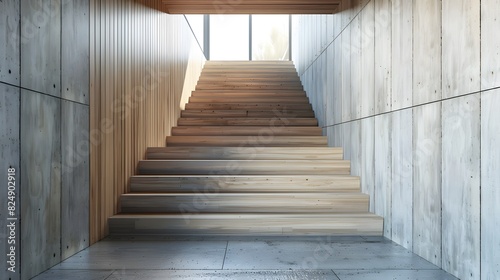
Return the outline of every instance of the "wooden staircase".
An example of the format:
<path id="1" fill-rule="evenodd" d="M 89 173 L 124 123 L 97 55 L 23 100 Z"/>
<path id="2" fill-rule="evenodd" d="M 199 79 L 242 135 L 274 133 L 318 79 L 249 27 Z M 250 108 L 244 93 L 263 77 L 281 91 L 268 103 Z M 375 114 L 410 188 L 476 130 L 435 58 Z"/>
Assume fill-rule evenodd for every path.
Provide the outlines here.
<path id="1" fill-rule="evenodd" d="M 139 163 L 137 176 L 131 177 L 130 192 L 121 196 L 121 213 L 109 219 L 110 234 L 115 235 L 346 235 L 382 235 L 383 219 L 369 212 L 369 197 L 360 192 L 360 179 L 350 175 L 350 162 L 343 160 L 343 149 L 329 147 L 302 86 L 292 62 L 217 62 L 211 61 L 206 64 L 198 84 L 172 133 L 166 140 L 166 147 L 148 148 L 145 160 Z"/>

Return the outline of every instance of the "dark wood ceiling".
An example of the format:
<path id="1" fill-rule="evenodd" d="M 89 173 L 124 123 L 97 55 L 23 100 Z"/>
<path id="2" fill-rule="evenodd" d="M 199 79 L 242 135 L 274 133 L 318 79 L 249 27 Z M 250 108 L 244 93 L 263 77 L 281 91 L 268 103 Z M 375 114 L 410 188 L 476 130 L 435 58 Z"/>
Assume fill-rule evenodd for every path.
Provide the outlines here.
<path id="1" fill-rule="evenodd" d="M 332 14 L 341 11 L 341 4 L 342 0 L 164 0 L 162 10 L 171 14 Z"/>

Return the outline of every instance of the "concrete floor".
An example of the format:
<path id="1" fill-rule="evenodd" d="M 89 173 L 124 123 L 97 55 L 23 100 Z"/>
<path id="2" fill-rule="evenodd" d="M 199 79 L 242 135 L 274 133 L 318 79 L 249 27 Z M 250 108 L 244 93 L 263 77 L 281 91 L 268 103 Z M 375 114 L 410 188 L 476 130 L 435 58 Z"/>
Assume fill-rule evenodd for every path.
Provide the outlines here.
<path id="1" fill-rule="evenodd" d="M 380 238 L 352 237 L 278 237 L 261 238 L 239 237 L 224 238 L 220 237 L 202 238 L 191 237 L 189 238 L 146 239 L 128 238 L 117 238 L 104 240 L 70 258 L 34 279 L 38 280 L 53 279 L 83 279 L 87 280 L 114 279 L 139 280 L 146 279 L 312 279 L 342 280 L 367 279 L 373 280 L 382 279 L 415 279 L 424 280 L 457 279 L 400 246 L 386 239 Z"/>

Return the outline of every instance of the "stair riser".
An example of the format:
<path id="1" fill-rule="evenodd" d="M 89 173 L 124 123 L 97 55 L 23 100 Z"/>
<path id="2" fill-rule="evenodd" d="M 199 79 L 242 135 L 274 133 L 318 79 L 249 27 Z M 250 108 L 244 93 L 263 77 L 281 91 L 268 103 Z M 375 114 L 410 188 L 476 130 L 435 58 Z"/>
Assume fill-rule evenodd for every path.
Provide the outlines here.
<path id="1" fill-rule="evenodd" d="M 295 97 L 306 97 L 305 92 L 301 91 L 270 91 L 266 92 L 258 91 L 193 91 L 191 97 L 206 97 L 225 98 L 232 97 L 230 98 L 237 97 Z"/>
<path id="2" fill-rule="evenodd" d="M 291 110 L 289 111 L 298 110 L 312 110 L 312 106 L 309 104 L 274 104 L 256 103 L 252 104 L 238 103 L 231 103 L 228 99 L 228 103 L 220 104 L 191 103 L 186 104 L 186 110 L 240 110 L 263 111 L 272 111 L 276 110 L 278 112 L 286 110 Z"/>
<path id="3" fill-rule="evenodd" d="M 276 117 L 274 118 L 219 118 L 215 119 L 211 118 L 180 118 L 178 121 L 178 126 L 267 126 L 271 128 L 275 127 L 284 126 L 310 126 L 317 127 L 318 123 L 317 119 L 309 118 L 294 118 Z"/>
<path id="4" fill-rule="evenodd" d="M 346 175 L 350 174 L 350 162 L 346 161 L 323 161 L 319 162 L 309 161 L 256 161 L 253 160 L 249 161 L 140 161 L 138 170 L 140 175 Z"/>
<path id="5" fill-rule="evenodd" d="M 322 136 L 313 136 L 309 137 L 305 136 L 272 136 L 265 135 L 261 136 L 201 136 L 175 136 L 167 137 L 167 146 L 170 147 L 327 147 L 328 145 L 327 138 Z"/>
<path id="6" fill-rule="evenodd" d="M 160 148 L 149 148 L 146 155 L 147 159 L 154 160 L 166 160 L 170 159 L 187 160 L 343 160 L 343 150 L 339 148 L 309 147 L 305 147 L 298 149 L 294 147 L 162 147 Z"/>
<path id="7" fill-rule="evenodd" d="M 261 136 L 265 135 L 286 136 L 322 136 L 322 129 L 317 127 L 283 127 L 278 129 L 274 129 L 267 127 L 198 127 L 176 127 L 172 128 L 172 135 L 175 136 Z"/>
<path id="8" fill-rule="evenodd" d="M 337 217 L 328 216 L 324 217 L 316 217 L 312 215 L 289 217 L 281 215 L 269 215 L 265 217 L 257 215 L 230 217 L 219 216 L 207 217 L 186 214 L 181 218 L 150 218 L 146 217 L 138 218 L 111 218 L 109 222 L 111 235 L 129 234 L 140 235 L 234 235 L 269 236 L 318 235 L 377 236 L 382 236 L 383 219 L 373 216 L 358 216 L 349 215 Z"/>
<path id="9" fill-rule="evenodd" d="M 220 98 L 212 97 L 190 97 L 190 103 L 226 103 L 229 101 L 239 103 L 256 103 L 260 102 L 269 103 L 289 103 L 308 104 L 309 102 L 308 97 L 230 97 L 232 98 L 224 97 Z"/>
<path id="10" fill-rule="evenodd" d="M 221 194 L 177 195 L 173 194 L 169 195 L 123 195 L 121 198 L 121 209 L 122 213 L 182 213 L 188 212 L 195 213 L 363 213 L 368 211 L 369 199 L 367 196 L 360 194 L 326 194 L 321 194 Z"/>
<path id="11" fill-rule="evenodd" d="M 315 118 L 314 112 L 310 111 L 279 111 L 275 112 L 271 111 L 258 111 L 220 110 L 216 110 L 194 111 L 191 110 L 187 111 L 181 111 L 181 118 L 271 118 L 276 117 L 277 114 L 282 117 L 291 118 Z"/>
<path id="12" fill-rule="evenodd" d="M 158 193 L 310 193 L 325 192 L 348 193 L 360 193 L 360 181 L 358 177 L 344 176 L 330 177 L 322 176 L 288 177 L 246 177 L 242 176 L 238 177 L 169 177 L 144 177 L 140 176 L 131 178 L 130 192 Z"/>

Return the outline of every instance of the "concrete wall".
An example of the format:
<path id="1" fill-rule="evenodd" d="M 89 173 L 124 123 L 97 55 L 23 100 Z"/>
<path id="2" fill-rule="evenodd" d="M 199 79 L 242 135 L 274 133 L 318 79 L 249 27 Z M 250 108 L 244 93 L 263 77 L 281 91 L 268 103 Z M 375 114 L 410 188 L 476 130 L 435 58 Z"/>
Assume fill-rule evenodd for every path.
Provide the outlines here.
<path id="1" fill-rule="evenodd" d="M 347 2 L 340 14 L 325 16 L 293 16 L 294 61 L 317 114 L 331 145 L 345 147 L 345 158 L 352 160 L 353 174 L 362 176 L 362 187 L 364 192 L 371 195 L 371 210 L 385 218 L 384 235 L 462 279 L 500 279 L 500 238 L 498 172 L 500 165 L 500 132 L 498 108 L 500 104 L 500 40 L 496 33 L 500 27 L 500 1 L 496 0 L 441 0 L 352 0 Z"/>
<path id="2" fill-rule="evenodd" d="M 0 259 L 1 267 L 0 279 L 27 279 L 47 269 L 89 245 L 89 166 L 89 150 L 80 152 L 78 166 L 72 163 L 76 145 L 87 145 L 89 139 L 84 136 L 88 131 L 89 109 L 89 1 L 27 1 L 9 0 L 0 2 L 0 11 L 2 22 L 0 26 L 0 36 L 5 39 L 0 44 L 0 114 L 3 125 L 0 131 L 1 147 L 0 178 L 2 187 L 7 183 L 6 171 L 11 166 L 16 169 L 16 213 L 18 218 L 16 236 L 16 273 L 5 273 L 7 248 L 4 240 L 9 234 L 5 225 L 7 212 L 6 196 L 2 193 L 0 226 L 2 239 Z"/>

